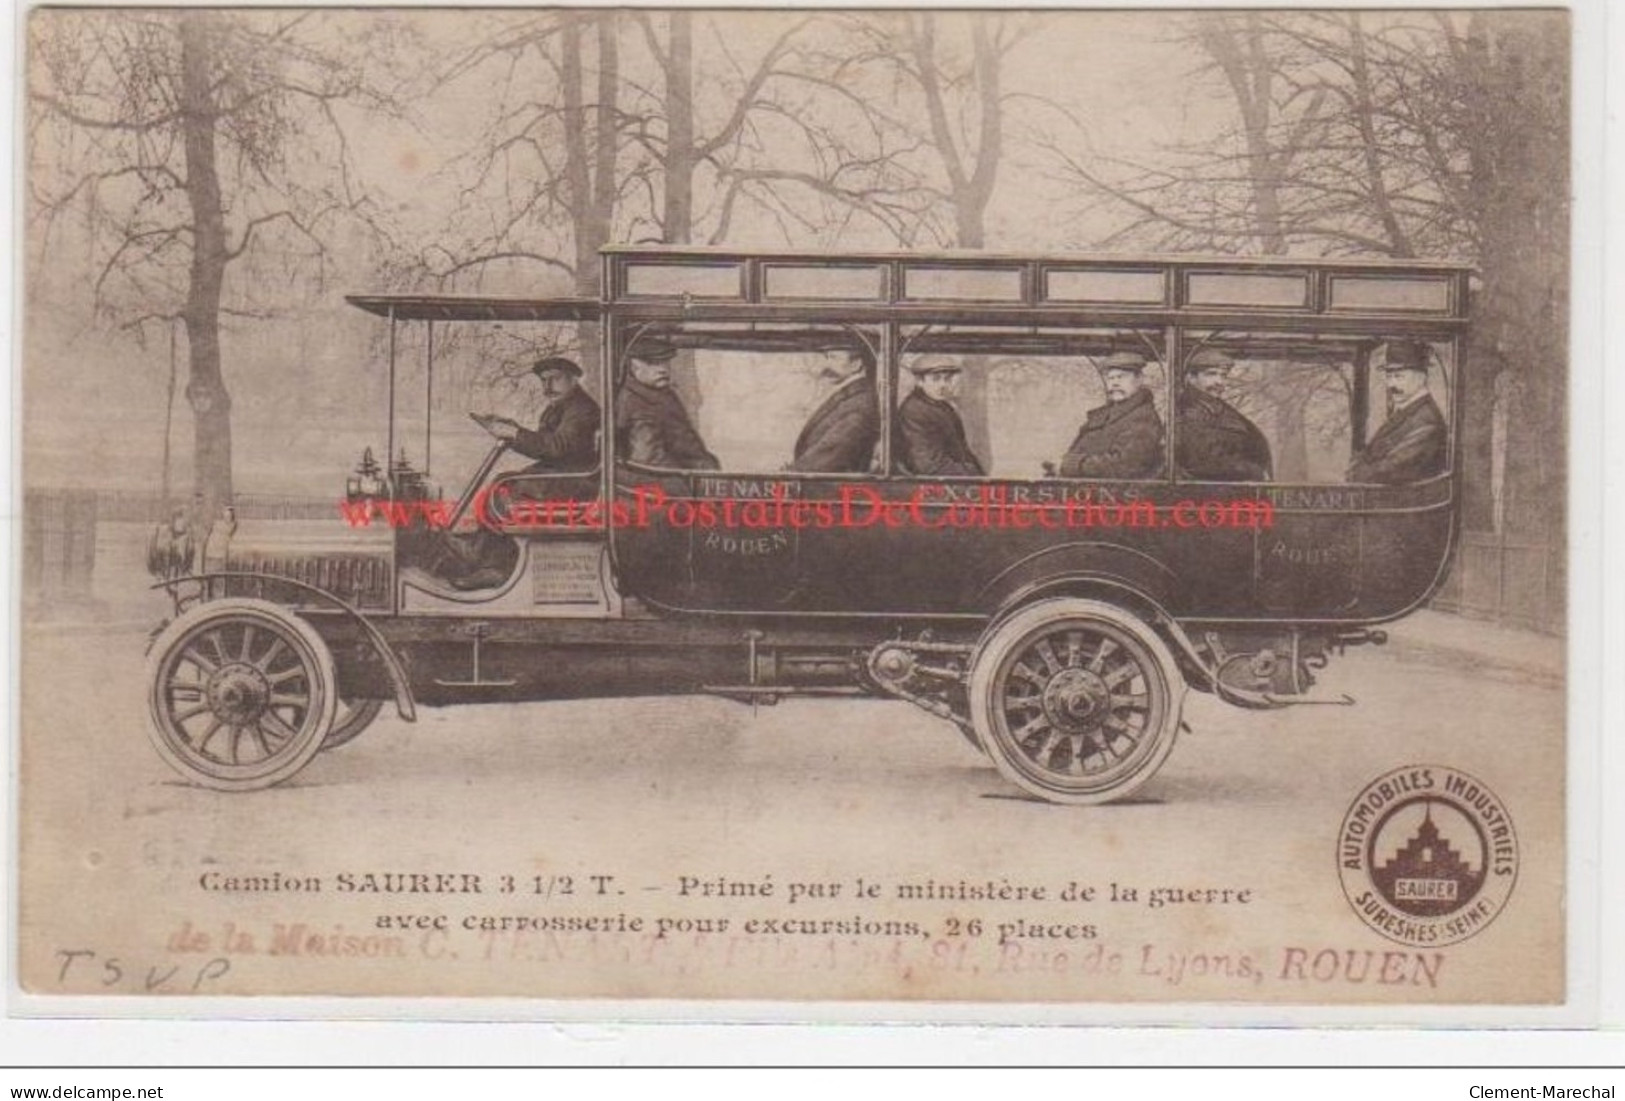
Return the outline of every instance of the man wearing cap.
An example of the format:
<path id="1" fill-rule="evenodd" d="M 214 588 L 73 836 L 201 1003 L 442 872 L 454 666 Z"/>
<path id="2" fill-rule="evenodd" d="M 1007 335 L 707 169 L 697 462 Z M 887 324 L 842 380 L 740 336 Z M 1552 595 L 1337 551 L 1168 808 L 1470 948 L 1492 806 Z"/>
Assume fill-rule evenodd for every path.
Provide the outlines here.
<path id="1" fill-rule="evenodd" d="M 1197 350 L 1186 361 L 1185 383 L 1178 400 L 1178 438 L 1176 444 L 1177 465 L 1182 477 L 1215 481 L 1255 482 L 1269 480 L 1272 466 L 1269 443 L 1256 425 L 1220 396 L 1234 361 L 1220 349 L 1210 347 Z"/>
<path id="2" fill-rule="evenodd" d="M 1144 385 L 1145 357 L 1135 352 L 1116 352 L 1100 360 L 1099 367 L 1107 398 L 1106 404 L 1090 410 L 1060 465 L 1059 476 L 1069 478 L 1142 478 L 1159 476 L 1163 469 L 1163 425 L 1150 392 Z"/>
<path id="3" fill-rule="evenodd" d="M 534 461 L 519 474 L 588 473 L 596 467 L 598 459 L 597 435 L 600 427 L 600 405 L 580 384 L 583 369 L 571 359 L 553 356 L 537 360 L 532 367 L 547 403 L 533 431 L 506 417 L 478 415 L 473 419 L 494 436 L 507 442 L 512 449 Z M 457 590 L 470 591 L 500 587 L 508 580 L 518 557 L 518 543 L 510 536 L 482 525 L 471 532 L 448 533 L 442 549 L 446 552 L 435 569 Z M 526 496 L 522 486 L 509 491 L 512 497 Z"/>
<path id="4" fill-rule="evenodd" d="M 869 471 L 879 436 L 880 424 L 873 382 L 875 359 L 867 347 L 827 352 L 819 377 L 832 388 L 807 421 L 795 444 L 794 457 L 788 469 L 794 472 L 854 473 Z"/>
<path id="5" fill-rule="evenodd" d="M 1382 369 L 1390 408 L 1387 419 L 1352 462 L 1348 472 L 1348 481 L 1384 484 L 1408 484 L 1443 473 L 1448 462 L 1448 427 L 1427 387 L 1429 348 L 1420 342 L 1390 342 Z"/>
<path id="6" fill-rule="evenodd" d="M 982 463 L 969 447 L 962 420 L 951 400 L 957 395 L 962 367 L 954 361 L 938 356 L 926 356 L 910 366 L 909 370 L 916 377 L 917 385 L 899 405 L 896 422 L 899 463 L 905 472 L 923 476 L 980 476 L 985 473 Z"/>
<path id="7" fill-rule="evenodd" d="M 598 454 L 597 441 L 601 411 L 597 402 L 580 384 L 582 369 L 574 361 L 561 357 L 547 357 L 537 361 L 531 369 L 540 381 L 547 403 L 534 430 L 530 430 L 507 418 L 480 418 L 479 423 L 494 435 L 509 442 L 512 449 L 535 461 L 524 473 L 578 473 L 591 471 L 597 464 Z"/>
<path id="8" fill-rule="evenodd" d="M 705 446 L 671 384 L 670 364 L 677 350 L 666 342 L 643 340 L 630 351 L 630 377 L 624 381 L 617 399 L 615 423 L 617 450 L 621 457 L 634 464 L 674 469 L 720 470 L 720 462 Z"/>

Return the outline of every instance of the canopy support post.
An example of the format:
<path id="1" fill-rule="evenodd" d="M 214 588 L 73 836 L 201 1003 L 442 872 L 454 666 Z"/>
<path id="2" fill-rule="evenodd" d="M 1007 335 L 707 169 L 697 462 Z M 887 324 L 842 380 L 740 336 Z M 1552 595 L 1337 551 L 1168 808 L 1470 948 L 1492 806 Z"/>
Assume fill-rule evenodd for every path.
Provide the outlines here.
<path id="1" fill-rule="evenodd" d="M 433 404 L 434 339 L 435 321 L 431 318 L 427 323 L 425 413 L 425 437 L 423 467 L 425 477 L 428 477 L 431 467 Z"/>
<path id="2" fill-rule="evenodd" d="M 389 373 L 388 422 L 386 440 L 385 472 L 390 486 L 391 497 L 395 497 L 395 472 L 396 468 L 395 445 L 396 399 L 397 322 L 395 305 L 391 304 L 389 308 Z"/>

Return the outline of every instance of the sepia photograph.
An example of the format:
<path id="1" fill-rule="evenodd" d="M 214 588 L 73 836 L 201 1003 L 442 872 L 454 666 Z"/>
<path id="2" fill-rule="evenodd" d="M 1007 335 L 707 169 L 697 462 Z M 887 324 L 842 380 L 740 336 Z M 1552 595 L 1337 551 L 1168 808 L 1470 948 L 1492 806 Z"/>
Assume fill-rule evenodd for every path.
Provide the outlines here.
<path id="1" fill-rule="evenodd" d="M 1568 708 L 1571 14 L 1566 8 L 1107 10 L 35 7 L 20 22 L 20 727 L 17 738 L 16 984 L 65 1014 L 82 1002 L 261 998 L 514 999 L 540 1007 L 774 1004 L 793 1019 L 828 1005 L 1147 1014 L 1194 1005 L 1332 1012 L 1382 1006 L 1385 1021 L 1467 1022 L 1482 1009 L 1549 1024 L 1574 1007 L 1571 858 Z"/>

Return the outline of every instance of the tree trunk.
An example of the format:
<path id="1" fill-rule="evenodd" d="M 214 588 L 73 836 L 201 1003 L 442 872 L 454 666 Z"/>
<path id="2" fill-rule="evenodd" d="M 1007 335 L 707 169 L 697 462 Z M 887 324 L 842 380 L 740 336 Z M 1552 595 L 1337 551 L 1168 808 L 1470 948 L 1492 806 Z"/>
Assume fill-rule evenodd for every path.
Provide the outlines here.
<path id="1" fill-rule="evenodd" d="M 972 16 L 973 65 L 971 79 L 980 115 L 975 152 L 966 151 L 963 161 L 953 134 L 943 80 L 936 56 L 936 24 L 934 14 L 922 13 L 914 26 L 912 50 L 931 128 L 932 142 L 943 165 L 954 207 L 956 247 L 970 249 L 985 248 L 985 213 L 992 196 L 1002 155 L 1003 125 L 1001 79 L 1002 58 L 989 35 L 986 13 Z M 992 454 L 987 393 L 989 361 L 976 356 L 966 359 L 959 406 L 969 446 L 990 470 L 997 457 Z"/>
<path id="2" fill-rule="evenodd" d="M 1468 46 L 1467 92 L 1475 108 L 1471 140 L 1475 197 L 1479 201 L 1480 259 L 1483 287 L 1478 299 L 1475 348 L 1480 361 L 1468 365 L 1474 386 L 1487 389 L 1498 369 L 1515 372 L 1524 401 L 1510 412 L 1507 435 L 1506 489 L 1507 525 L 1511 533 L 1542 537 L 1562 546 L 1566 476 L 1568 186 L 1566 20 L 1559 15 L 1499 13 L 1478 19 Z M 1473 437 L 1490 432 L 1488 419 L 1462 425 L 1473 454 L 1482 450 Z"/>
<path id="3" fill-rule="evenodd" d="M 690 12 L 673 10 L 669 16 L 670 38 L 666 69 L 665 105 L 667 129 L 667 142 L 664 166 L 664 210 L 662 222 L 663 240 L 668 243 L 685 244 L 691 241 L 693 216 L 694 130 L 693 95 L 692 16 Z"/>
<path id="4" fill-rule="evenodd" d="M 1277 429 L 1273 455 L 1276 480 L 1283 483 L 1299 483 L 1309 481 L 1309 451 L 1306 419 L 1309 395 L 1313 392 L 1311 388 L 1300 387 L 1287 394 L 1278 407 L 1276 422 Z"/>
<path id="5" fill-rule="evenodd" d="M 1263 255 L 1280 255 L 1286 253 L 1287 243 L 1282 227 L 1280 192 L 1285 172 L 1293 155 L 1291 149 L 1276 150 L 1272 137 L 1274 63 L 1269 54 L 1264 25 L 1257 13 L 1244 14 L 1245 35 L 1234 27 L 1232 15 L 1201 16 L 1197 23 L 1197 41 L 1223 72 L 1241 116 L 1254 222 L 1253 234 Z"/>
<path id="6" fill-rule="evenodd" d="M 690 244 L 693 227 L 693 179 L 696 163 L 693 81 L 692 13 L 674 10 L 668 14 L 669 40 L 664 66 L 665 88 L 664 106 L 667 132 L 665 155 L 662 162 L 664 197 L 662 216 L 662 241 L 671 244 Z M 683 352 L 672 364 L 672 384 L 691 416 L 697 422 L 704 399 L 692 353 Z"/>
<path id="7" fill-rule="evenodd" d="M 576 293 L 595 298 L 600 294 L 601 268 L 599 250 L 610 240 L 616 187 L 618 55 L 614 12 L 566 15 L 561 38 L 561 75 L 565 112 L 565 182 L 572 221 Z M 586 103 L 586 79 L 582 62 L 584 22 L 589 19 L 594 23 L 598 60 L 595 104 Z M 581 356 L 588 367 L 600 361 L 600 334 L 597 322 L 584 322 L 577 327 Z"/>
<path id="8" fill-rule="evenodd" d="M 211 85 L 212 49 L 209 15 L 199 12 L 180 16 L 182 125 L 186 168 L 186 193 L 190 207 L 193 244 L 184 317 L 188 338 L 189 370 L 185 393 L 194 415 L 194 485 L 208 517 L 233 498 L 230 398 L 223 381 L 220 341 L 220 305 L 227 254 L 224 219 L 216 157 L 216 114 Z"/>
<path id="9" fill-rule="evenodd" d="M 1367 54 L 1367 43 L 1359 12 L 1349 15 L 1350 69 L 1353 82 L 1355 120 L 1360 138 L 1368 191 L 1375 218 L 1389 243 L 1391 255 L 1397 258 L 1408 258 L 1414 255 L 1414 251 L 1395 210 L 1390 195 L 1382 163 L 1382 144 L 1377 132 L 1377 110 Z"/>

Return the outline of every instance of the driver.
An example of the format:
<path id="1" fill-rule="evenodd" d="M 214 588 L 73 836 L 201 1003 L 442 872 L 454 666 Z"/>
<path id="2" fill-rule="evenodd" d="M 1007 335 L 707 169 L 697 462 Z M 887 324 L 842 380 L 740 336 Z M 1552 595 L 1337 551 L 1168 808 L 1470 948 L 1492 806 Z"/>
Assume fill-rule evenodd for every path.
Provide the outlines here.
<path id="1" fill-rule="evenodd" d="M 534 430 L 530 430 L 507 418 L 495 417 L 478 421 L 493 435 L 509 443 L 510 448 L 535 461 L 522 473 L 584 473 L 595 469 L 598 459 L 597 436 L 601 426 L 600 404 L 579 384 L 584 372 L 578 364 L 564 357 L 551 356 L 537 360 L 531 369 L 539 380 L 547 403 Z"/>
<path id="2" fill-rule="evenodd" d="M 595 399 L 579 384 L 584 371 L 577 363 L 564 357 L 552 356 L 537 360 L 531 369 L 538 379 L 547 403 L 533 431 L 508 418 L 476 416 L 476 422 L 512 449 L 534 461 L 521 474 L 589 473 L 597 466 L 601 408 Z M 499 587 L 508 580 L 518 552 L 512 538 L 482 526 L 471 532 L 448 535 L 445 545 L 447 553 L 438 570 L 456 590 L 469 591 Z"/>

